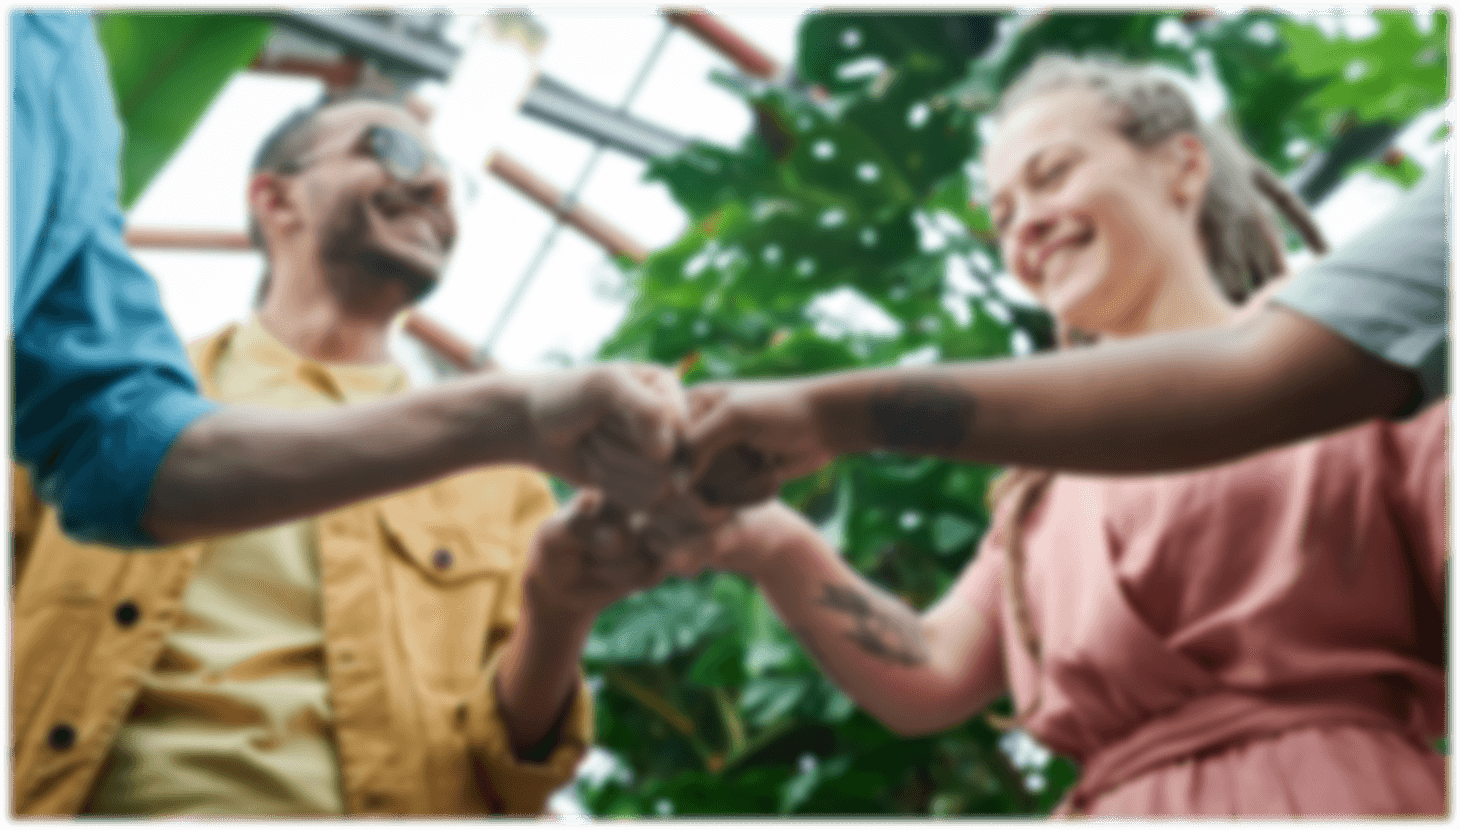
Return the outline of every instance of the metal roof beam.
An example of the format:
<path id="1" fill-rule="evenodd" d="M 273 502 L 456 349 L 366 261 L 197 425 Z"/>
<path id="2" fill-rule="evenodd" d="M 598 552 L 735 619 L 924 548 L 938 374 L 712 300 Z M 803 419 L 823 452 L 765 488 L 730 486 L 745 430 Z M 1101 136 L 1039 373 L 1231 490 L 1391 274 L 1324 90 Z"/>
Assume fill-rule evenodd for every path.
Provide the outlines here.
<path id="1" fill-rule="evenodd" d="M 687 147 L 690 140 L 653 124 L 617 111 L 574 90 L 550 76 L 540 75 L 537 82 L 527 95 L 521 108 L 522 113 L 624 153 L 644 160 L 675 154 Z"/>
<path id="2" fill-rule="evenodd" d="M 452 44 L 413 36 L 406 31 L 393 28 L 373 18 L 354 13 L 326 13 L 291 11 L 268 13 L 264 15 L 303 33 L 332 42 L 380 63 L 416 74 L 441 80 L 449 77 L 460 55 L 460 50 Z"/>
<path id="3" fill-rule="evenodd" d="M 551 76 L 540 75 L 522 105 L 521 113 L 634 157 L 645 160 L 680 152 L 691 140 L 646 121 L 624 114 L 575 90 Z M 355 54 L 416 75 L 443 80 L 451 75 L 461 51 L 452 44 L 414 37 L 367 16 L 345 13 L 280 12 L 268 14 L 280 23 L 308 35 L 330 41 Z"/>

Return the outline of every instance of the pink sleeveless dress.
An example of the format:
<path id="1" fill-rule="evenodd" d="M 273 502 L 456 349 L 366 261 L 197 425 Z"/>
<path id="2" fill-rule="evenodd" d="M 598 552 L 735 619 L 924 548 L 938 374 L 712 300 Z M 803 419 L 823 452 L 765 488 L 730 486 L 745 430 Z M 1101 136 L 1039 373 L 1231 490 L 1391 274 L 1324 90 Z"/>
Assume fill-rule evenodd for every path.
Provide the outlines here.
<path id="1" fill-rule="evenodd" d="M 1445 731 L 1446 400 L 1402 423 L 1379 421 L 1218 467 L 1178 474 L 1130 478 L 1059 477 L 1029 517 L 1025 539 L 1027 596 L 1044 655 L 1037 667 L 1017 635 L 1005 579 L 1004 537 L 1009 504 L 1002 505 L 978 555 L 954 588 L 1000 632 L 1005 673 L 1020 713 L 1041 698 L 1024 726 L 1035 738 L 1079 763 L 1082 776 L 1056 812 L 1099 815 L 1433 815 L 1446 813 L 1446 761 L 1429 743 Z"/>

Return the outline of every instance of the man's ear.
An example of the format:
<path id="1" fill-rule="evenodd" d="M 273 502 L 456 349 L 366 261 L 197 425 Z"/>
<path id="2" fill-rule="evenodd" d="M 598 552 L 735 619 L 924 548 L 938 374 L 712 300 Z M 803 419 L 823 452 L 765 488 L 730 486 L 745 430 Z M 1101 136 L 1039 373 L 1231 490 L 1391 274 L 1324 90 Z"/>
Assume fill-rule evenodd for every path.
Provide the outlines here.
<path id="1" fill-rule="evenodd" d="M 1180 209 L 1198 211 L 1210 183 L 1212 172 L 1212 161 L 1210 153 L 1204 143 L 1194 133 L 1183 131 L 1172 136 L 1167 140 L 1164 147 L 1170 163 L 1170 190 L 1173 200 Z"/>
<path id="2" fill-rule="evenodd" d="M 302 227 L 302 219 L 297 205 L 286 178 L 271 172 L 258 172 L 250 179 L 247 188 L 247 199 L 250 211 L 265 242 L 282 239 L 292 235 Z"/>

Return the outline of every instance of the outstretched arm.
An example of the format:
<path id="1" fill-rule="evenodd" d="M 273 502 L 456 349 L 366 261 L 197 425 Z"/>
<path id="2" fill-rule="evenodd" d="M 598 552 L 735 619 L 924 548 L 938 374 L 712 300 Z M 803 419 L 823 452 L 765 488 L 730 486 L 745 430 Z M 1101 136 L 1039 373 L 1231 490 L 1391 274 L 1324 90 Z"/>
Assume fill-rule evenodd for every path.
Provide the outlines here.
<path id="1" fill-rule="evenodd" d="M 489 375 L 469 378 L 383 401 L 328 410 L 285 411 L 255 407 L 226 407 L 192 423 L 171 445 L 154 479 L 141 526 L 156 542 L 170 543 L 284 521 L 422 482 L 472 466 L 508 462 L 531 464 L 574 481 L 604 486 L 629 503 L 646 500 L 664 484 L 683 411 L 677 379 L 659 367 L 616 364 L 533 376 Z"/>
<path id="2" fill-rule="evenodd" d="M 812 394 L 819 430 L 839 452 L 879 448 L 938 452 L 969 460 L 1093 471 L 1128 472 L 1181 468 L 1220 461 L 1369 418 L 1399 413 L 1417 392 L 1411 373 L 1376 358 L 1299 314 L 1271 305 L 1249 322 L 1229 327 L 1146 338 L 1071 353 L 1024 360 L 962 365 L 830 382 Z"/>
<path id="3" fill-rule="evenodd" d="M 1413 401 L 1418 389 L 1413 373 L 1374 357 L 1302 315 L 1273 304 L 1244 323 L 1229 327 L 1154 336 L 1072 352 L 1012 360 L 857 371 L 789 381 L 702 386 L 690 390 L 699 492 L 709 503 L 744 504 L 768 497 L 780 481 L 815 469 L 837 454 L 882 449 L 943 456 L 952 459 L 1098 472 L 1150 472 L 1219 462 L 1373 417 L 1397 414 Z"/>
<path id="4" fill-rule="evenodd" d="M 830 678 L 862 707 L 897 733 L 909 736 L 934 732 L 960 723 L 992 702 L 1005 689 L 998 631 L 981 610 L 954 593 L 921 616 L 904 601 L 876 587 L 847 565 L 806 520 L 786 505 L 776 502 L 742 512 L 713 535 L 712 567 L 741 572 L 756 581 L 781 618 L 814 657 Z"/>

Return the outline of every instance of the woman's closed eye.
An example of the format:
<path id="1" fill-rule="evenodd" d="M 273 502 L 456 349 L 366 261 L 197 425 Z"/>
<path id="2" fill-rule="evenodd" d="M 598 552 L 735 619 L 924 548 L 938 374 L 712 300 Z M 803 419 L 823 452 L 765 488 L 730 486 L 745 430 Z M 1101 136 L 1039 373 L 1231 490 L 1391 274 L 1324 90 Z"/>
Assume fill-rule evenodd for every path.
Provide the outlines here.
<path id="1" fill-rule="evenodd" d="M 1063 156 L 1051 164 L 1033 172 L 1030 179 L 1031 186 L 1037 189 L 1044 189 L 1058 184 L 1066 175 L 1074 164 L 1074 158 L 1070 156 Z"/>

